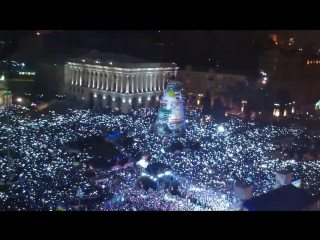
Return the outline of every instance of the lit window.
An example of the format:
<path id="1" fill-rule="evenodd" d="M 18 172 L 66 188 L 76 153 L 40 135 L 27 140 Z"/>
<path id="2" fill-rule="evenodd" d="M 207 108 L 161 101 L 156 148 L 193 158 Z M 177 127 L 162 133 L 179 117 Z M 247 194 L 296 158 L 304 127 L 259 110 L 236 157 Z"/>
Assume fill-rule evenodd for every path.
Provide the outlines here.
<path id="1" fill-rule="evenodd" d="M 316 60 L 316 64 L 320 63 L 318 62 L 320 61 Z"/>
<path id="2" fill-rule="evenodd" d="M 308 61 L 307 59 L 307 65 L 311 64 L 310 63 L 309 59 Z"/>

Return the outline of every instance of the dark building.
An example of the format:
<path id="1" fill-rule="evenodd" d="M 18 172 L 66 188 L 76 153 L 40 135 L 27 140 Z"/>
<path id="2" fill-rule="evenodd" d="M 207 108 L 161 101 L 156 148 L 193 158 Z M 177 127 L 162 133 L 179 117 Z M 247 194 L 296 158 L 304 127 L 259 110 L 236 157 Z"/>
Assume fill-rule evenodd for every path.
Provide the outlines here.
<path id="1" fill-rule="evenodd" d="M 293 184 L 289 184 L 279 188 L 258 196 L 244 201 L 243 206 L 244 210 L 253 211 L 297 211 L 310 210 L 312 211 L 317 210 L 317 199 L 303 189 L 298 188 L 292 185 Z"/>

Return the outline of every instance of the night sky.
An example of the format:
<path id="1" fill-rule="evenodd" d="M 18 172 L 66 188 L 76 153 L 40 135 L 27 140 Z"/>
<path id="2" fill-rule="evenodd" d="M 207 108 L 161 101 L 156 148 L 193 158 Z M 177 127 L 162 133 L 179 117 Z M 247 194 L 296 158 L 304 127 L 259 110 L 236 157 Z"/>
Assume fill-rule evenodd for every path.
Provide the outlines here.
<path id="1" fill-rule="evenodd" d="M 129 54 L 137 57 L 163 62 L 177 62 L 181 67 L 188 64 L 215 67 L 218 65 L 222 69 L 235 70 L 257 71 L 258 67 L 258 57 L 262 52 L 266 50 L 268 41 L 267 37 L 268 31 L 264 30 L 196 30 L 128 30 L 64 30 L 62 36 L 58 32 L 56 37 L 53 41 L 55 45 L 70 49 L 73 47 L 77 47 L 100 50 L 100 51 Z M 14 44 L 12 51 L 16 50 L 18 42 L 18 37 L 35 34 L 36 30 L 20 30 L 6 31 L 0 30 L 0 37 L 3 39 L 12 39 Z M 157 54 L 161 55 L 161 59 L 155 60 Z M 157 43 L 163 43 L 163 46 L 157 46 Z"/>

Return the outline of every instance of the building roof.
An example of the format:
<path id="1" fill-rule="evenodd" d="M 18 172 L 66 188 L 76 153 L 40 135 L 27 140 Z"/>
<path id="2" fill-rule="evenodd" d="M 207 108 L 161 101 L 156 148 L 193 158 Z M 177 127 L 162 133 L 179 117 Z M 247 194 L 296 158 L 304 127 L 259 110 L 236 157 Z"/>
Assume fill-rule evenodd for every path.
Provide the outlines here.
<path id="1" fill-rule="evenodd" d="M 96 50 L 94 50 L 89 53 L 85 55 L 82 56 L 82 58 L 93 59 L 91 60 L 108 61 L 112 61 L 120 63 L 149 63 L 150 61 L 145 60 L 141 59 L 128 55 L 124 54 L 108 53 L 104 52 L 100 52 Z"/>
<path id="2" fill-rule="evenodd" d="M 296 187 L 291 184 L 280 187 L 280 188 L 271 191 L 265 194 L 260 195 L 244 201 L 243 207 L 251 211 L 300 211 L 314 203 L 317 202 L 316 198 L 304 190 Z"/>
<path id="3" fill-rule="evenodd" d="M 219 68 L 215 68 L 207 66 L 191 65 L 188 65 L 184 66 L 180 66 L 180 70 L 183 70 L 195 72 L 209 72 L 221 74 L 244 76 L 251 79 L 255 79 L 253 80 L 256 81 L 260 73 L 258 71 L 254 73 L 253 72 L 234 70 L 227 70 Z"/>

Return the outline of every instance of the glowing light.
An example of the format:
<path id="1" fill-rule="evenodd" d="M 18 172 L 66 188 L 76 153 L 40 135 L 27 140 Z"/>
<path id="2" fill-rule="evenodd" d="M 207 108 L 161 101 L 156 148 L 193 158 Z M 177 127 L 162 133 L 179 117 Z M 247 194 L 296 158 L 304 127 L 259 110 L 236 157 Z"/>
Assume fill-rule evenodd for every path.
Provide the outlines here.
<path id="1" fill-rule="evenodd" d="M 223 126 L 219 126 L 218 129 L 218 131 L 222 133 L 223 131 L 224 133 L 224 129 L 225 130 Z"/>
<path id="2" fill-rule="evenodd" d="M 143 168 L 147 168 L 149 164 L 150 163 L 146 160 L 144 159 L 140 159 L 142 160 L 139 160 L 136 164 L 141 167 Z"/>

